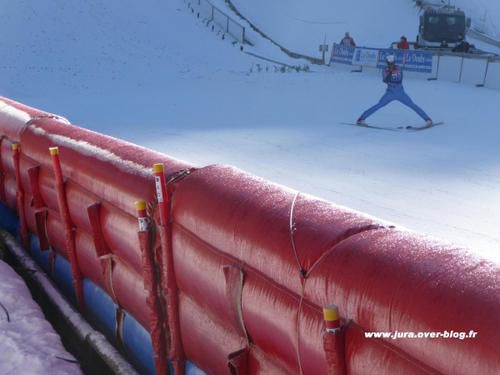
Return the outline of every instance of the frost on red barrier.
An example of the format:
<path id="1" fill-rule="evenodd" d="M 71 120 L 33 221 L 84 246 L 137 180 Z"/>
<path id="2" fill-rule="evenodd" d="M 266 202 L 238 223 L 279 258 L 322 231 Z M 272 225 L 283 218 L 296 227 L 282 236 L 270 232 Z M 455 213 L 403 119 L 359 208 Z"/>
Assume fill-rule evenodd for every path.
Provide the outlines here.
<path id="1" fill-rule="evenodd" d="M 333 204 L 295 193 L 227 166 L 211 166 L 197 171 L 176 186 L 173 210 L 173 242 L 178 282 L 181 295 L 181 331 L 195 323 L 185 305 L 203 309 L 202 326 L 211 343 L 201 355 L 197 348 L 201 333 L 183 336 L 186 353 L 197 358 L 202 368 L 222 368 L 230 355 L 245 341 L 238 328 L 229 325 L 228 313 L 231 309 L 225 290 L 224 268 L 229 264 L 238 264 L 245 275 L 241 303 L 244 330 L 248 335 L 250 373 L 258 373 L 262 367 L 271 366 L 279 373 L 323 374 L 328 370 L 323 343 L 324 326 L 321 310 L 322 306 L 333 303 L 338 305 L 341 317 L 351 322 L 346 331 L 346 365 L 347 369 L 378 368 L 389 373 L 404 368 L 410 369 L 428 368 L 433 372 L 456 372 L 461 370 L 490 373 L 500 365 L 498 356 L 493 351 L 500 338 L 495 328 L 500 310 L 498 291 L 485 291 L 481 285 L 494 285 L 499 288 L 500 270 L 492 264 L 475 258 L 465 251 L 444 245 L 409 232 L 404 232 L 373 218 Z M 376 341 L 362 342 L 350 334 L 351 326 L 366 330 L 387 330 L 389 326 L 402 330 L 419 327 L 432 326 L 434 330 L 463 327 L 480 324 L 488 335 L 474 342 L 443 343 L 424 340 L 389 342 Z M 473 306 L 484 306 L 466 318 L 456 311 L 469 311 L 471 300 Z M 444 357 L 455 357 L 455 362 L 443 361 Z M 468 269 L 475 269 L 473 275 L 468 274 Z"/>

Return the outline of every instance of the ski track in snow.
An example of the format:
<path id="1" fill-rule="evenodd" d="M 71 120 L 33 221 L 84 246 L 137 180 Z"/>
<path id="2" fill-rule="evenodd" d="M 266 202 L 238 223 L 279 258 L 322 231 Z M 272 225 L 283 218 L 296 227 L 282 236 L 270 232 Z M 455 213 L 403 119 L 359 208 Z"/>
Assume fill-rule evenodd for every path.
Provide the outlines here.
<path id="1" fill-rule="evenodd" d="M 354 121 L 360 113 L 379 99 L 385 88 L 377 74 L 353 74 L 341 69 L 322 69 L 314 66 L 315 73 L 256 73 L 252 66 L 265 63 L 243 54 L 228 41 L 218 38 L 190 13 L 183 1 L 147 0 L 139 4 L 130 0 L 88 1 L 72 7 L 61 0 L 43 4 L 34 0 L 19 0 L 5 5 L 2 12 L 9 15 L 0 26 L 3 35 L 9 35 L 0 46 L 3 58 L 0 68 L 0 94 L 69 118 L 73 123 L 145 146 L 199 165 L 218 163 L 231 164 L 272 181 L 288 186 L 477 251 L 490 258 L 498 260 L 500 211 L 500 166 L 498 114 L 499 91 L 439 81 L 431 82 L 409 78 L 405 80 L 406 92 L 437 121 L 446 121 L 445 125 L 420 132 L 403 133 L 342 126 L 339 122 Z M 371 123 L 387 125 L 416 124 L 420 121 L 414 113 L 394 102 L 370 118 Z M 354 36 L 363 36 L 349 4 L 335 17 L 345 17 L 345 24 L 332 25 L 332 41 L 347 25 Z M 404 31 L 377 22 L 380 33 L 369 34 L 384 46 Z M 410 1 L 407 5 L 397 5 L 398 23 L 412 27 L 417 21 Z M 309 6 L 309 11 L 297 18 L 330 21 L 321 7 Z M 286 12 L 286 19 L 293 20 L 300 3 L 295 1 Z M 381 7 L 371 7 L 374 19 L 385 14 Z M 294 42 L 302 45 L 309 41 L 301 39 Z M 286 42 L 287 33 L 279 35 Z"/>

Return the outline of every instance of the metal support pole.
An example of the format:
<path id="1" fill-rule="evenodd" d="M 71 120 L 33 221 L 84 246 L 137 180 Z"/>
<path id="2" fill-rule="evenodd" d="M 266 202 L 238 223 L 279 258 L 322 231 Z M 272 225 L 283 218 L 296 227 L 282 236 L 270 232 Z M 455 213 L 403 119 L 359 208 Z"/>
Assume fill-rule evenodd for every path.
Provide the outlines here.
<path id="1" fill-rule="evenodd" d="M 460 69 L 459 78 L 458 82 L 460 83 L 462 78 L 463 69 L 464 61 L 465 58 L 462 56 Z"/>
<path id="2" fill-rule="evenodd" d="M 483 87 L 485 86 L 488 73 L 489 67 L 490 59 L 488 58 L 487 62 L 483 79 L 483 82 L 481 84 L 475 85 L 478 87 Z"/>

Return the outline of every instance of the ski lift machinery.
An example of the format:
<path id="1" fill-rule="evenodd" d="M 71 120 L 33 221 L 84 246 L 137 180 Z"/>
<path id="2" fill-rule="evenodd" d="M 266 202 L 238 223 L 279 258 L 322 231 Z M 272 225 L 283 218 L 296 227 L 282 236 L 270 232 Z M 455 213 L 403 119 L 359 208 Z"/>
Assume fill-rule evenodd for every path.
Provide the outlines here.
<path id="1" fill-rule="evenodd" d="M 452 5 L 448 2 L 424 1 L 417 1 L 417 5 L 422 6 L 423 12 L 420 16 L 419 25 L 419 30 L 415 45 L 416 48 L 453 48 L 464 38 L 471 25 L 471 19 L 467 17 L 464 11 Z"/>

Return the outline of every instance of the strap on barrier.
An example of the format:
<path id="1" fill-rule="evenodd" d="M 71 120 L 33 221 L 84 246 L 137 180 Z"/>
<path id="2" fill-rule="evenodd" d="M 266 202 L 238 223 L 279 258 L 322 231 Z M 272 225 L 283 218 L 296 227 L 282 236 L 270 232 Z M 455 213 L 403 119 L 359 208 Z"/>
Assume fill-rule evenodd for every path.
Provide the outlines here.
<path id="1" fill-rule="evenodd" d="M 101 203 L 95 203 L 87 207 L 87 213 L 92 233 L 92 237 L 97 256 L 100 262 L 101 272 L 105 288 L 115 304 L 119 305 L 117 299 L 113 286 L 112 275 L 115 262 L 114 256 L 111 252 L 106 243 L 102 231 L 102 225 L 100 217 Z"/>
<path id="2" fill-rule="evenodd" d="M 247 375 L 248 371 L 248 366 L 249 348 L 247 347 L 232 353 L 228 355 L 228 363 L 229 371 L 231 375 Z"/>
<path id="3" fill-rule="evenodd" d="M 40 164 L 36 166 L 28 169 L 28 174 L 31 190 L 33 196 L 31 204 L 35 209 L 39 209 L 43 207 L 43 200 L 40 192 L 38 180 L 39 181 Z"/>
<path id="4" fill-rule="evenodd" d="M 102 227 L 101 223 L 100 216 L 101 203 L 95 203 L 87 208 L 87 213 L 91 227 L 93 240 L 96 251 L 96 256 L 101 257 L 109 254 L 110 252 L 104 238 L 102 231 Z"/>
<path id="5" fill-rule="evenodd" d="M 48 211 L 44 204 L 41 194 L 39 186 L 39 181 L 40 165 L 33 167 L 28 169 L 28 174 L 31 190 L 33 196 L 30 205 L 35 208 L 34 219 L 35 217 L 36 232 L 39 242 L 41 251 L 45 251 L 50 248 L 50 244 L 48 239 L 47 228 L 47 221 Z"/>
<path id="6" fill-rule="evenodd" d="M 341 324 L 337 306 L 335 305 L 328 305 L 323 308 L 324 319 L 326 328 L 323 338 L 323 346 L 327 362 L 329 375 L 346 375 L 345 362 L 345 331 Z"/>
<path id="7" fill-rule="evenodd" d="M 83 290 L 81 270 L 80 270 L 76 253 L 75 234 L 69 211 L 69 209 L 66 195 L 65 184 L 62 173 L 58 147 L 51 147 L 49 150 L 51 155 L 53 170 L 55 178 L 55 185 L 59 209 L 59 213 L 64 227 L 65 242 L 67 255 L 69 259 L 72 271 L 73 284 L 79 309 L 83 312 L 84 308 Z"/>
<path id="8" fill-rule="evenodd" d="M 166 306 L 168 325 L 169 338 L 167 338 L 168 352 L 169 359 L 172 361 L 172 365 L 175 375 L 180 375 L 184 374 L 184 351 L 182 345 L 180 331 L 178 297 L 178 291 L 173 261 L 173 255 L 171 243 L 171 235 L 170 214 L 171 210 L 163 163 L 153 165 L 153 172 L 155 180 L 156 191 L 160 214 L 160 222 L 158 226 L 162 251 L 161 262 L 161 271 L 163 288 L 166 295 Z"/>
<path id="9" fill-rule="evenodd" d="M 244 277 L 244 273 L 241 266 L 231 265 L 227 265 L 223 267 L 223 271 L 225 279 L 225 290 L 226 298 L 231 305 L 231 309 L 233 324 L 240 329 L 239 335 L 240 333 L 245 339 L 248 347 L 249 343 L 249 337 L 244 323 L 242 309 L 242 297 Z"/>
<path id="10" fill-rule="evenodd" d="M 12 154 L 15 171 L 16 185 L 16 199 L 17 209 L 19 217 L 19 228 L 21 239 L 23 245 L 27 250 L 29 247 L 29 243 L 28 228 L 26 218 L 24 203 L 24 190 L 22 186 L 21 178 L 20 165 L 20 145 L 16 143 L 12 143 Z"/>
<path id="11" fill-rule="evenodd" d="M 138 234 L 141 251 L 143 268 L 144 288 L 147 292 L 146 302 L 149 309 L 149 319 L 150 333 L 153 345 L 156 374 L 160 375 L 167 374 L 166 354 L 165 343 L 165 337 L 162 325 L 163 318 L 161 313 L 160 300 L 158 293 L 159 282 L 155 268 L 154 253 L 154 241 L 152 237 L 151 223 L 146 210 L 147 206 L 145 201 L 137 201 L 136 206 L 139 230 Z"/>
<path id="12" fill-rule="evenodd" d="M 118 348 L 122 353 L 126 353 L 125 347 L 124 344 L 123 333 L 125 314 L 121 307 L 118 306 L 115 312 L 115 336 Z"/>
<path id="13" fill-rule="evenodd" d="M 47 228 L 47 223 L 48 209 L 40 209 L 35 212 L 35 216 L 36 230 L 39 241 L 41 251 L 45 251 L 50 249 L 50 244 L 48 239 Z"/>

